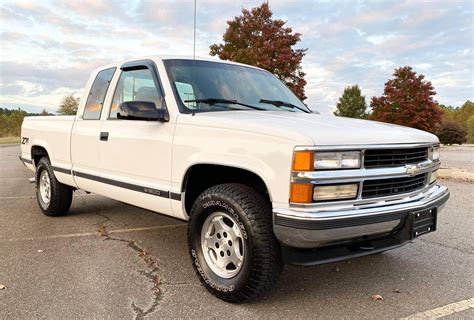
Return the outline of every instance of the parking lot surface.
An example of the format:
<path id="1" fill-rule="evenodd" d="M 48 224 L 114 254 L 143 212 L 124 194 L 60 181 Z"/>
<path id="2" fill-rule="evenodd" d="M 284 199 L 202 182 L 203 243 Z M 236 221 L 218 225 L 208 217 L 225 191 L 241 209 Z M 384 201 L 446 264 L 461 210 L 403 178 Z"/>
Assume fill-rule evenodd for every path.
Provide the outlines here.
<path id="1" fill-rule="evenodd" d="M 107 318 L 120 319 L 173 317 L 256 318 L 394 318 L 429 315 L 429 311 L 452 318 L 474 318 L 471 299 L 474 295 L 473 255 L 474 251 L 474 184 L 450 180 L 441 181 L 451 190 L 451 198 L 438 220 L 438 230 L 400 248 L 385 253 L 342 262 L 306 268 L 286 266 L 274 290 L 265 298 L 248 304 L 236 305 L 226 303 L 215 298 L 204 289 L 192 270 L 187 248 L 185 223 L 99 196 L 76 191 L 70 213 L 64 217 L 50 218 L 41 213 L 36 203 L 34 186 L 27 179 L 33 176 L 18 160 L 19 145 L 0 146 L 0 287 L 0 318 Z M 457 160 L 455 151 L 441 154 L 450 158 L 445 162 L 465 163 Z M 370 298 L 373 294 L 381 295 L 384 300 L 374 301 Z M 472 150 L 467 162 L 472 165 Z"/>

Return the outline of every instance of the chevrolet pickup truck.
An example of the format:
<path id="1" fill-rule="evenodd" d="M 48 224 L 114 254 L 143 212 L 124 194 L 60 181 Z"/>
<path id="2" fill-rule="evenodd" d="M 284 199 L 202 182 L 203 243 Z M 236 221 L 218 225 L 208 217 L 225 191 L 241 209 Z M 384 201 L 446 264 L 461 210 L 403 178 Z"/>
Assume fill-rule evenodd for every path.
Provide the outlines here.
<path id="1" fill-rule="evenodd" d="M 430 133 L 391 124 L 323 115 L 313 112 L 270 72 L 251 66 L 223 61 L 156 56 L 111 64 L 95 70 L 88 81 L 76 116 L 28 117 L 23 121 L 20 159 L 35 175 L 37 201 L 42 212 L 49 216 L 65 215 L 70 208 L 74 191 L 80 189 L 186 221 L 188 226 L 187 238 L 191 262 L 200 281 L 215 296 L 228 302 L 241 302 L 259 297 L 276 282 L 284 264 L 315 265 L 372 254 L 399 247 L 424 234 L 435 231 L 437 218 L 449 196 L 447 188 L 437 184 L 437 170 L 440 164 L 438 139 Z"/>

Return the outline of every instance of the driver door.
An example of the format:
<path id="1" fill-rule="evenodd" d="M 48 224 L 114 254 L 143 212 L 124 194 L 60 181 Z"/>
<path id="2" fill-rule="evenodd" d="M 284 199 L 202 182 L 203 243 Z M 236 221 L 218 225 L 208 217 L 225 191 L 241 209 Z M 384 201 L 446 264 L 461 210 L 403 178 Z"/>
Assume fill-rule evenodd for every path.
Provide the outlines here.
<path id="1" fill-rule="evenodd" d="M 126 101 L 146 101 L 153 102 L 157 108 L 166 108 L 161 87 L 156 69 L 153 62 L 147 60 L 134 63 L 129 63 L 121 68 L 121 73 L 117 83 L 108 114 L 102 124 L 100 136 L 104 138 L 99 142 L 99 157 L 101 172 L 101 179 L 106 185 L 102 194 L 121 201 L 172 216 L 169 194 L 171 186 L 171 155 L 174 124 L 169 122 L 139 120 L 117 119 L 117 112 L 119 104 Z"/>

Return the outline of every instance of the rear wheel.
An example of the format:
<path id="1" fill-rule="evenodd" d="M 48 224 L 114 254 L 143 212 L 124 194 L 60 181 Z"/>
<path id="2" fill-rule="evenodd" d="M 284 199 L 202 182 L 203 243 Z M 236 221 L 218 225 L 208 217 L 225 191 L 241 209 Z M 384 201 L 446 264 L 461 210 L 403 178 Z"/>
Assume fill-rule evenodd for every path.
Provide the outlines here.
<path id="1" fill-rule="evenodd" d="M 43 157 L 39 162 L 36 169 L 36 195 L 39 206 L 43 213 L 48 216 L 59 216 L 67 213 L 71 205 L 73 193 L 73 189 L 66 185 L 62 184 L 57 180 L 51 167 L 49 159 L 47 157 Z"/>
<path id="2" fill-rule="evenodd" d="M 188 227 L 188 239 L 189 249 L 195 271 L 206 289 L 219 298 L 229 302 L 242 302 L 256 298 L 267 292 L 278 279 L 281 272 L 282 266 L 280 255 L 280 246 L 273 233 L 270 204 L 255 190 L 245 185 L 239 184 L 223 184 L 209 188 L 200 195 L 193 206 Z"/>

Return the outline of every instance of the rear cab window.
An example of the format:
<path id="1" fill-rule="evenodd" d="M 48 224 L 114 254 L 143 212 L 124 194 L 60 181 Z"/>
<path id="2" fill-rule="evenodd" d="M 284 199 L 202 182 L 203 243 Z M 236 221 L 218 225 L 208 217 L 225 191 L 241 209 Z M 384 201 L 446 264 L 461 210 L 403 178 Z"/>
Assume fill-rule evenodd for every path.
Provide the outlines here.
<path id="1" fill-rule="evenodd" d="M 84 110 L 83 117 L 84 120 L 99 120 L 108 88 L 116 69 L 115 67 L 103 70 L 98 73 L 91 87 L 86 103 Z"/>

